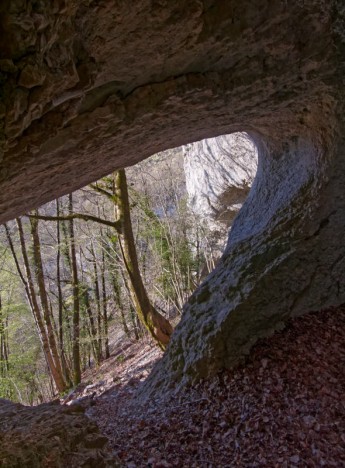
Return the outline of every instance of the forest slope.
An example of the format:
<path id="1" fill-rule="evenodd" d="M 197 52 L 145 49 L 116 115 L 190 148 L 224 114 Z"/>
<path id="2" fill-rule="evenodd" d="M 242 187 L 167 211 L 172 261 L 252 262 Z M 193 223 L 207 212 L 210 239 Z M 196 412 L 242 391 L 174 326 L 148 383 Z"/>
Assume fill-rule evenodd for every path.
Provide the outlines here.
<path id="1" fill-rule="evenodd" d="M 138 391 L 152 366 L 161 355 L 161 351 L 148 341 L 134 344 L 125 341 L 112 352 L 112 356 L 101 365 L 98 371 L 84 373 L 82 383 L 77 390 L 58 404 L 30 408 L 1 401 L 0 438 L 2 450 L 0 460 L 0 467 L 29 466 L 57 467 L 64 463 L 74 466 L 124 466 L 129 468 L 142 467 L 263 467 L 339 467 L 345 464 L 345 415 L 344 404 L 345 382 L 345 306 L 317 313 L 312 313 L 290 320 L 286 328 L 256 345 L 242 367 L 234 371 L 223 371 L 216 376 L 178 394 L 168 393 L 144 402 L 138 396 Z M 109 439 L 109 443 L 98 433 L 94 421 Z M 34 459 L 37 465 L 25 465 L 25 461 Z M 55 451 L 59 456 L 51 458 Z M 85 410 L 91 421 L 84 416 Z M 22 423 L 15 424 L 19 417 Z"/>

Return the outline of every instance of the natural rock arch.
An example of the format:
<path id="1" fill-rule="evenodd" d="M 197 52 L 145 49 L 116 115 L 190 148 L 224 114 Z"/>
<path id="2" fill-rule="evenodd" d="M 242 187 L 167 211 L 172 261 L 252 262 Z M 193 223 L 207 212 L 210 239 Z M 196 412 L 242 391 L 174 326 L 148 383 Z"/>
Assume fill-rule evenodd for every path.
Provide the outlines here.
<path id="1" fill-rule="evenodd" d="M 0 171 L 0 220 L 5 221 L 55 197 L 77 188 L 119 167 L 132 164 L 157 151 L 207 137 L 244 130 L 254 138 L 259 149 L 259 170 L 251 193 L 233 227 L 227 248 L 219 265 L 190 300 L 167 352 L 147 385 L 166 384 L 191 379 L 237 363 L 259 337 L 271 333 L 290 316 L 345 302 L 343 246 L 345 222 L 344 177 L 344 6 L 342 1 L 296 0 L 290 2 L 262 0 L 250 2 L 200 0 L 169 2 L 139 0 L 130 4 L 117 0 L 101 2 L 25 2 L 7 0 L 0 7 L 2 42 L 0 60 L 2 90 L 0 108 L 3 123 L 0 133 L 3 150 Z M 161 379 L 162 368 L 169 377 Z"/>
<path id="2" fill-rule="evenodd" d="M 258 173 L 251 191 L 232 227 L 226 251 L 216 268 L 186 305 L 181 322 L 175 332 L 168 352 L 155 369 L 144 389 L 144 393 L 158 385 L 173 385 L 180 382 L 186 383 L 211 374 L 224 367 L 230 368 L 238 364 L 257 340 L 281 328 L 289 317 L 343 303 L 345 291 L 343 277 L 345 266 L 344 250 L 345 206 L 342 194 L 343 183 L 338 176 L 345 168 L 344 161 L 340 161 L 336 168 L 330 168 L 325 153 L 310 141 L 293 142 L 278 154 L 262 141 L 258 144 L 260 160 Z M 334 204 L 334 199 L 342 199 L 341 203 Z"/>

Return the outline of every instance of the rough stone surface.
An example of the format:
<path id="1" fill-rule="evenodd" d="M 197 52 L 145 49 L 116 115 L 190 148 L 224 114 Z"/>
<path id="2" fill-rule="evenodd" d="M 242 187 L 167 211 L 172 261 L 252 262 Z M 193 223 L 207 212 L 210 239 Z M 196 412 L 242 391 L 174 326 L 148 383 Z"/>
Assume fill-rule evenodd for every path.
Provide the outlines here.
<path id="1" fill-rule="evenodd" d="M 184 146 L 184 168 L 186 179 L 186 186 L 190 203 L 194 212 L 201 216 L 222 222 L 228 226 L 235 216 L 231 212 L 237 213 L 238 205 L 242 205 L 248 193 L 256 174 L 257 166 L 257 152 L 254 143 L 244 133 L 236 133 L 229 135 L 225 135 L 196 142 Z"/>
<path id="2" fill-rule="evenodd" d="M 78 188 L 118 167 L 132 164 L 155 152 L 205 138 L 244 130 L 255 140 L 259 155 L 258 173 L 250 193 L 232 228 L 227 248 L 217 268 L 191 298 L 166 354 L 147 385 L 170 385 L 181 379 L 185 382 L 223 367 L 233 366 L 258 338 L 280 327 L 289 316 L 342 303 L 345 299 L 345 268 L 344 249 L 345 213 L 344 102 L 345 8 L 343 0 L 242 1 L 186 0 L 174 1 L 138 0 L 130 3 L 118 0 L 46 2 L 6 0 L 0 5 L 1 37 L 0 63 L 1 69 L 0 116 L 2 120 L 0 135 L 3 152 L 0 168 L 0 221 L 4 221 L 54 197 Z"/>
<path id="3" fill-rule="evenodd" d="M 24 467 L 76 467 L 74 468 L 85 467 L 91 468 L 120 466 L 115 458 L 106 449 L 108 438 L 99 433 L 98 426 L 84 414 L 85 409 L 80 405 L 60 406 L 58 401 L 33 407 L 29 407 L 14 403 L 0 398 L 0 466 L 5 468 Z"/>
<path id="4" fill-rule="evenodd" d="M 247 196 L 255 176 L 257 168 L 257 151 L 255 145 L 245 133 L 235 133 L 230 135 L 226 135 L 207 139 L 184 146 L 184 167 L 189 204 L 193 212 L 203 221 L 212 232 L 217 242 L 217 250 L 222 253 L 226 239 L 228 230 Z"/>

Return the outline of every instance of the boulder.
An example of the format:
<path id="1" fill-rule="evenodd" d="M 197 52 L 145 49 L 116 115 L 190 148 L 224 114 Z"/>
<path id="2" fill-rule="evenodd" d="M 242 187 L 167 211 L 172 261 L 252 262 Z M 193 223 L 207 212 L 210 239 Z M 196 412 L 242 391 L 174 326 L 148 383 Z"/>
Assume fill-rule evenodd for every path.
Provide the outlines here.
<path id="1" fill-rule="evenodd" d="M 0 466 L 8 468 L 21 467 L 60 467 L 65 466 L 78 468 L 83 467 L 113 467 L 120 466 L 116 459 L 106 447 L 108 439 L 99 433 L 98 427 L 79 408 L 71 406 L 60 406 L 59 401 L 32 407 L 16 404 L 0 398 Z"/>

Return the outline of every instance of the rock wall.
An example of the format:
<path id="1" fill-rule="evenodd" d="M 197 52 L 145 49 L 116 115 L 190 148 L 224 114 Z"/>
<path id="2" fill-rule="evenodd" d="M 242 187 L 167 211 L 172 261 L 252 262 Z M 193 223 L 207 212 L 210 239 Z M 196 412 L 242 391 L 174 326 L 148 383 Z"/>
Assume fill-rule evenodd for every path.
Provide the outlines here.
<path id="1" fill-rule="evenodd" d="M 0 104 L 2 156 L 0 167 L 0 221 L 5 221 L 55 197 L 70 192 L 122 166 L 130 165 L 156 152 L 209 137 L 241 131 L 247 132 L 256 143 L 259 156 L 258 172 L 252 189 L 232 228 L 226 250 L 217 268 L 191 298 L 165 356 L 147 384 L 146 390 L 192 380 L 221 368 L 235 365 L 257 339 L 282 326 L 287 317 L 345 302 L 344 234 L 345 230 L 344 103 L 345 6 L 342 0 L 241 1 L 181 0 L 174 2 L 138 0 L 128 3 L 120 0 L 43 2 L 15 0 L 5 0 L 0 7 L 0 61 L 1 77 Z"/>
<path id="2" fill-rule="evenodd" d="M 58 196 L 79 188 L 119 167 L 129 165 L 159 151 L 205 138 L 238 131 L 256 132 L 269 140 L 281 140 L 301 134 L 314 125 L 311 115 L 318 113 L 326 114 L 336 99 L 334 89 L 341 45 L 335 46 L 335 35 L 342 30 L 342 16 L 333 12 L 341 11 L 342 1 L 295 0 L 287 4 L 280 1 L 259 0 L 254 4 L 250 1 L 179 0 L 173 3 L 153 0 L 135 0 L 130 6 L 121 0 L 76 2 L 72 0 L 49 2 L 6 0 L 1 2 L 0 95 L 1 140 L 0 175 L 0 221 L 4 221 Z"/>
<path id="3" fill-rule="evenodd" d="M 215 247 L 220 256 L 223 251 L 229 228 L 247 196 L 255 176 L 257 168 L 257 150 L 251 139 L 244 133 L 229 134 L 196 142 L 183 147 L 184 155 L 184 167 L 189 206 L 199 219 L 206 223 L 207 227 L 212 233 L 216 243 Z"/>

